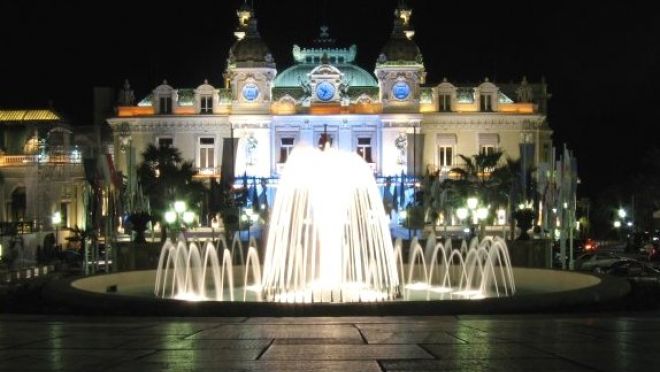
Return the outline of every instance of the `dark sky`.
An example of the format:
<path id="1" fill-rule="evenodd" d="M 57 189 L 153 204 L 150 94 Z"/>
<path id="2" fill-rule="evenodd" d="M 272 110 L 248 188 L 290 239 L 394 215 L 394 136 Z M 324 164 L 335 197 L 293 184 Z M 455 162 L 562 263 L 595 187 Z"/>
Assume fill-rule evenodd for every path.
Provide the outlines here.
<path id="1" fill-rule="evenodd" d="M 625 176 L 636 169 L 636 161 L 648 147 L 659 142 L 655 111 L 660 105 L 659 85 L 660 15 L 645 5 L 636 5 L 629 1 L 601 2 L 595 5 L 584 2 L 490 2 L 486 4 L 469 1 L 408 0 L 414 11 L 413 19 L 417 41 L 425 58 L 429 83 L 439 82 L 444 76 L 454 83 L 481 81 L 487 76 L 496 82 L 519 81 L 524 74 L 534 83 L 545 75 L 552 95 L 549 118 L 558 145 L 565 141 L 578 155 L 583 195 L 593 195 L 614 182 L 625 182 Z M 2 92 L 0 108 L 45 106 L 49 100 L 75 124 L 87 124 L 91 119 L 92 86 L 119 86 L 124 78 L 129 78 L 139 95 L 144 95 L 165 78 L 175 87 L 196 87 L 207 77 L 212 84 L 219 85 L 236 23 L 235 11 L 242 0 L 156 2 L 118 1 L 61 1 L 7 0 L 0 4 L 1 23 L 0 85 Z M 280 71 L 291 64 L 291 48 L 294 43 L 307 44 L 318 35 L 318 26 L 323 22 L 329 24 L 331 33 L 341 45 L 358 44 L 358 62 L 371 72 L 379 51 L 391 32 L 395 0 L 327 0 L 255 0 L 261 34 L 270 46 Z"/>

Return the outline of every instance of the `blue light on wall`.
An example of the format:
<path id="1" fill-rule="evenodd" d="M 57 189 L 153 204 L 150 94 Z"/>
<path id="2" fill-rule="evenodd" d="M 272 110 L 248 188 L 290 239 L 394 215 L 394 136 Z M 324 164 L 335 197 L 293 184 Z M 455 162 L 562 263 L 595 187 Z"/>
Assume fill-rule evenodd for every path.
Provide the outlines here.
<path id="1" fill-rule="evenodd" d="M 335 93 L 335 86 L 328 82 L 324 81 L 317 85 L 316 90 L 316 94 L 319 100 L 324 101 L 329 101 L 334 97 Z"/>
<path id="2" fill-rule="evenodd" d="M 248 101 L 253 101 L 257 99 L 259 95 L 259 88 L 254 84 L 248 84 L 243 87 L 243 97 Z"/>
<path id="3" fill-rule="evenodd" d="M 404 100 L 408 98 L 410 94 L 410 87 L 407 83 L 403 82 L 396 82 L 398 83 L 394 84 L 392 92 L 394 97 L 399 100 Z"/>

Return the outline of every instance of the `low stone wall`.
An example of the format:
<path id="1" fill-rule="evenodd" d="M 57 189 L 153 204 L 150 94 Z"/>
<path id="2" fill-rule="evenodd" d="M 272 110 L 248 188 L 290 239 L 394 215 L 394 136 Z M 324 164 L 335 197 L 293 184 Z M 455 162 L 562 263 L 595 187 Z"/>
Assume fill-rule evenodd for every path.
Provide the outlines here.
<path id="1" fill-rule="evenodd" d="M 409 315 L 487 314 L 504 313 L 552 312 L 594 308 L 622 298 L 630 292 L 630 284 L 625 279 L 570 272 L 538 269 L 516 268 L 514 274 L 520 294 L 509 297 L 491 298 L 480 300 L 414 301 L 401 301 L 362 303 L 323 303 L 301 304 L 257 302 L 216 302 L 212 301 L 190 302 L 150 297 L 129 296 L 122 294 L 122 288 L 129 290 L 141 286 L 152 289 L 155 272 L 150 271 L 103 275 L 82 279 L 68 279 L 49 282 L 43 293 L 46 300 L 57 306 L 66 306 L 72 313 L 109 315 L 226 316 L 278 316 Z"/>
<path id="2" fill-rule="evenodd" d="M 552 240 L 530 240 L 528 241 L 507 241 L 507 245 L 512 263 L 512 266 L 517 267 L 542 268 L 552 268 Z"/>

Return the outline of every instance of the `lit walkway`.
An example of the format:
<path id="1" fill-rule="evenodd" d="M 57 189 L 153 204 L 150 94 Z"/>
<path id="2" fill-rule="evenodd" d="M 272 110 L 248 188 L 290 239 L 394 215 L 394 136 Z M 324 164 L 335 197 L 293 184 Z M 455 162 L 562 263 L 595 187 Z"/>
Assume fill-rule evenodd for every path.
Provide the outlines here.
<path id="1" fill-rule="evenodd" d="M 202 371 L 254 370 L 267 371 L 416 371 L 432 370 L 453 371 L 624 371 L 653 370 L 659 365 L 660 319 L 655 313 L 642 313 L 638 316 L 600 315 L 591 316 L 576 314 L 562 316 L 544 315 L 437 317 L 292 318 L 94 318 L 55 316 L 0 315 L 0 371 Z"/>

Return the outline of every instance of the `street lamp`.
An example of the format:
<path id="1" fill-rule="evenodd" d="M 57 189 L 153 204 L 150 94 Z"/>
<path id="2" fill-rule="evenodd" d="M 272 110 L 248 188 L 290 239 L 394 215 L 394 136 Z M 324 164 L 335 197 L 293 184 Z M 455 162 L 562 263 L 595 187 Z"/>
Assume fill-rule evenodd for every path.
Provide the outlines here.
<path id="1" fill-rule="evenodd" d="M 186 210 L 186 203 L 183 201 L 175 201 L 174 204 L 174 209 L 177 214 L 183 214 Z"/>
<path id="2" fill-rule="evenodd" d="M 627 214 L 628 213 L 624 210 L 626 209 L 620 208 L 617 213 L 619 217 L 619 218 L 624 219 L 626 218 Z"/>
<path id="3" fill-rule="evenodd" d="M 411 240 L 411 235 L 410 226 L 408 226 L 408 214 L 407 210 L 402 210 L 399 214 L 400 221 L 401 220 L 403 220 L 408 230 L 409 240 Z"/>
<path id="4" fill-rule="evenodd" d="M 471 197 L 467 199 L 467 207 L 471 210 L 473 210 L 477 208 L 478 204 L 478 199 L 475 197 Z"/>
<path id="5" fill-rule="evenodd" d="M 481 224 L 488 218 L 489 214 L 489 207 L 479 207 L 479 200 L 475 197 L 469 197 L 466 202 L 467 207 L 461 207 L 456 210 L 456 215 L 460 221 L 468 220 L 468 231 L 472 231 L 472 225 Z"/>
<path id="6" fill-rule="evenodd" d="M 54 226 L 55 236 L 55 240 L 56 246 L 59 244 L 58 239 L 58 230 L 59 226 L 62 222 L 62 219 L 61 212 L 57 211 L 55 212 L 54 212 L 51 219 L 52 219 L 52 225 Z"/>
<path id="7" fill-rule="evenodd" d="M 184 213 L 183 211 L 182 219 L 185 225 L 192 225 L 195 219 L 195 215 L 194 212 L 190 211 L 185 211 Z"/>

